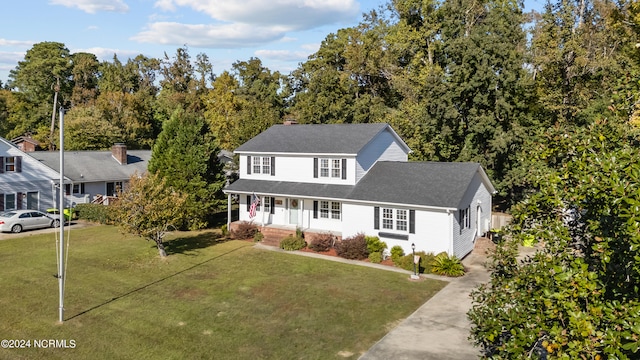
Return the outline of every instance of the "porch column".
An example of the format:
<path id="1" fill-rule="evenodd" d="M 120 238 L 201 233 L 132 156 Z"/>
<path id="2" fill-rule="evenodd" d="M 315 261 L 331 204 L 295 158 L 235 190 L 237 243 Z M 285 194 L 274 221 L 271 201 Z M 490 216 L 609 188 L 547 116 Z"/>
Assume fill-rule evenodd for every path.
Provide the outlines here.
<path id="1" fill-rule="evenodd" d="M 227 220 L 227 230 L 230 231 L 231 218 L 232 214 L 232 196 L 230 192 L 228 195 L 228 199 Z"/>
<path id="2" fill-rule="evenodd" d="M 263 228 L 265 224 L 264 217 L 264 208 L 265 210 L 264 196 L 262 196 L 260 197 L 261 211 L 261 225 Z"/>

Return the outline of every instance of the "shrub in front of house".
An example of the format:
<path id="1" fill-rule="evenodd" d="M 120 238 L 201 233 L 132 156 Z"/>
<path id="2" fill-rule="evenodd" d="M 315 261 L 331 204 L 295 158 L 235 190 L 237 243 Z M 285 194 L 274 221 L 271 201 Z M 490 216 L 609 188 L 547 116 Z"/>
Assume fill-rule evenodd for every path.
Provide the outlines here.
<path id="1" fill-rule="evenodd" d="M 387 245 L 385 242 L 381 241 L 379 237 L 375 236 L 365 236 L 365 239 L 367 243 L 367 247 L 369 254 L 374 253 L 378 253 L 382 254 L 387 247 Z"/>
<path id="2" fill-rule="evenodd" d="M 431 269 L 432 273 L 452 277 L 456 277 L 463 276 L 465 273 L 464 265 L 462 264 L 460 259 L 455 256 L 450 256 L 445 253 L 441 253 L 436 256 L 432 264 Z"/>
<path id="3" fill-rule="evenodd" d="M 243 221 L 236 225 L 235 229 L 232 230 L 230 234 L 232 239 L 248 239 L 253 238 L 258 231 L 258 227 L 251 222 Z"/>
<path id="4" fill-rule="evenodd" d="M 402 256 L 396 255 L 395 259 L 392 254 L 392 259 L 395 266 L 413 272 L 414 270 L 414 255 L 412 254 Z M 424 259 L 428 259 L 428 255 L 424 251 L 420 251 L 415 253 L 416 256 L 420 256 L 420 260 L 416 266 L 416 271 L 419 273 L 429 273 L 427 270 L 427 265 Z"/>
<path id="5" fill-rule="evenodd" d="M 304 239 L 302 237 L 291 235 L 289 235 L 280 241 L 279 247 L 282 249 L 289 251 L 293 251 L 302 249 L 306 247 L 306 243 Z"/>
<path id="6" fill-rule="evenodd" d="M 369 252 L 368 258 L 371 263 L 381 263 L 383 258 L 383 256 L 381 252 L 371 252 L 370 254 Z"/>
<path id="7" fill-rule="evenodd" d="M 325 252 L 331 249 L 334 245 L 336 240 L 335 236 L 329 233 L 323 233 L 321 234 L 314 234 L 308 246 L 312 250 L 318 252 Z"/>
<path id="8" fill-rule="evenodd" d="M 398 261 L 398 259 L 404 256 L 404 251 L 402 247 L 398 245 L 396 245 L 392 247 L 390 251 L 391 255 L 391 258 L 395 265 Z"/>
<path id="9" fill-rule="evenodd" d="M 263 240 L 264 236 L 261 231 L 257 231 L 254 236 L 253 238 L 254 242 L 259 242 Z"/>
<path id="10" fill-rule="evenodd" d="M 369 253 L 368 251 L 366 239 L 364 234 L 360 233 L 345 239 L 335 245 L 337 255 L 347 259 L 362 260 L 367 258 Z"/>
<path id="11" fill-rule="evenodd" d="M 79 218 L 85 220 L 93 222 L 97 222 L 101 224 L 113 224 L 114 222 L 111 216 L 113 209 L 107 205 L 87 203 L 85 204 L 77 204 L 75 208 L 77 210 Z"/>

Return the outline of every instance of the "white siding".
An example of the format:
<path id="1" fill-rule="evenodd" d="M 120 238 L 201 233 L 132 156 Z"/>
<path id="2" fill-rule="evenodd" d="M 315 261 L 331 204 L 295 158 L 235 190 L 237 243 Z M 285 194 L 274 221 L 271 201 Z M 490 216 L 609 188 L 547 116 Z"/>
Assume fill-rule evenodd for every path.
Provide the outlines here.
<path id="1" fill-rule="evenodd" d="M 453 255 L 462 258 L 472 251 L 475 244 L 476 237 L 483 234 L 490 229 L 491 209 L 491 195 L 482 182 L 480 174 L 476 173 L 461 203 L 461 208 L 470 207 L 470 218 L 471 226 L 461 231 L 460 230 L 460 223 L 459 212 L 455 212 L 455 217 L 453 233 Z M 480 220 L 478 216 L 478 209 L 480 209 L 481 215 Z"/>
<path id="2" fill-rule="evenodd" d="M 351 185 L 355 184 L 355 157 L 339 157 L 317 156 L 320 158 L 339 159 L 342 165 L 342 158 L 346 159 L 346 180 L 341 177 L 322 177 L 314 178 L 314 156 L 302 156 L 288 155 L 284 156 L 280 155 L 275 157 L 275 175 L 265 174 L 247 173 L 247 155 L 244 154 L 240 156 L 240 178 L 245 179 L 251 179 L 271 181 L 282 181 L 311 183 L 334 184 Z M 252 160 L 254 156 L 263 156 L 259 154 L 251 154 Z"/>
<path id="3" fill-rule="evenodd" d="M 408 240 L 402 240 L 380 237 L 387 245 L 389 250 L 396 245 L 401 246 L 407 255 L 412 252 L 411 245 L 413 242 L 416 247 L 416 251 L 421 251 L 430 252 L 436 254 L 444 251 L 450 252 L 450 245 L 451 233 L 449 230 L 449 216 L 445 210 L 439 211 L 431 211 L 415 209 L 415 234 L 403 233 L 408 235 Z M 394 232 L 387 230 L 379 230 L 374 228 L 374 206 L 365 204 L 343 204 L 343 229 L 342 233 L 343 239 L 361 233 L 372 236 L 379 236 L 379 232 Z M 405 208 L 409 210 L 412 208 Z"/>
<path id="4" fill-rule="evenodd" d="M 356 181 L 359 181 L 374 164 L 377 161 L 408 161 L 408 155 L 403 148 L 397 141 L 395 137 L 388 130 L 383 132 L 361 150 L 356 159 Z"/>

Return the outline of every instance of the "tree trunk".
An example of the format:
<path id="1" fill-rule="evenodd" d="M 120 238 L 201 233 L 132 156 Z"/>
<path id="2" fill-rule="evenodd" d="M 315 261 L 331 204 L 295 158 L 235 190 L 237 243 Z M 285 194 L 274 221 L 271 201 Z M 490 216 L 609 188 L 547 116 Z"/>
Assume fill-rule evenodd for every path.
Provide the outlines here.
<path id="1" fill-rule="evenodd" d="M 166 249 L 165 251 L 164 245 L 162 241 L 156 241 L 156 242 L 160 257 L 163 258 L 167 256 Z"/>

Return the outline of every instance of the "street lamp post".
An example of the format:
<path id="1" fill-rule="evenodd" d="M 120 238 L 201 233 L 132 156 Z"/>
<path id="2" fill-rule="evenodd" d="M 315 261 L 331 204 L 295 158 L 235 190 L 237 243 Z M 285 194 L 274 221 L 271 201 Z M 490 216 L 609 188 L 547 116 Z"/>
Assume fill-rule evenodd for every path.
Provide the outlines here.
<path id="1" fill-rule="evenodd" d="M 415 252 L 415 243 L 412 243 L 411 245 L 413 257 L 413 269 L 414 271 L 412 275 L 411 274 L 411 279 L 415 280 L 418 279 L 419 279 L 419 277 L 417 273 L 417 264 Z"/>

